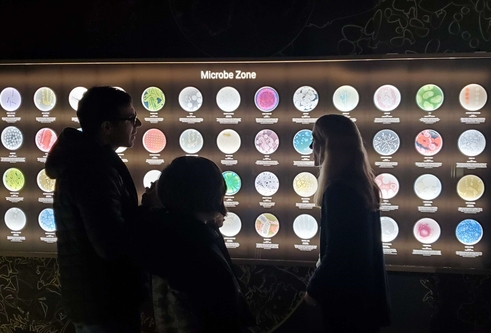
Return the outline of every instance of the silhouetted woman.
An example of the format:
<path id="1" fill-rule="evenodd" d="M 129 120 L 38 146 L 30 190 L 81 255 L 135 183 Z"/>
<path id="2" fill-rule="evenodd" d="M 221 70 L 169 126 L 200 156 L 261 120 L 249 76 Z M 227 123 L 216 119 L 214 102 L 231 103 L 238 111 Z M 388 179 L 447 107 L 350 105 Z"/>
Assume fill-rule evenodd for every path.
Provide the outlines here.
<path id="1" fill-rule="evenodd" d="M 329 114 L 319 118 L 314 125 L 312 146 L 316 165 L 320 166 L 318 179 L 319 189 L 315 196 L 315 203 L 321 207 L 320 256 L 318 266 L 308 284 L 305 299 L 310 305 L 320 305 L 326 332 L 378 332 L 381 326 L 390 325 L 390 313 L 387 294 L 386 275 L 381 239 L 379 203 L 379 190 L 376 184 L 358 128 L 349 118 L 341 115 Z"/>

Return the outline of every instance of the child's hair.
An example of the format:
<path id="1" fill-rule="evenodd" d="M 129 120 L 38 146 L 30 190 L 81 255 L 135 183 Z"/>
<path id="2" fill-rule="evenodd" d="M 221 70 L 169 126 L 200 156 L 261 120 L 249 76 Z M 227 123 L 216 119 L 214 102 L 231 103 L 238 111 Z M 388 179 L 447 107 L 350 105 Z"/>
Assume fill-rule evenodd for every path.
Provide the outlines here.
<path id="1" fill-rule="evenodd" d="M 215 215 L 217 212 L 225 216 L 227 212 L 223 200 L 226 190 L 226 184 L 219 167 L 212 161 L 203 157 L 182 156 L 175 159 L 163 170 L 158 182 L 157 187 L 158 195 L 164 207 L 171 212 L 177 212 L 182 214 L 191 215 L 198 213 L 207 213 Z"/>

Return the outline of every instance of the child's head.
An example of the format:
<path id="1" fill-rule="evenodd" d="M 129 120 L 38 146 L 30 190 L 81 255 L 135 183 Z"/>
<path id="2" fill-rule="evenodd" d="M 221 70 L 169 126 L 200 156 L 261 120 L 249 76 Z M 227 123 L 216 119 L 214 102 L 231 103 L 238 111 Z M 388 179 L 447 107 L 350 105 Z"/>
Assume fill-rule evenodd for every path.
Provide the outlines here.
<path id="1" fill-rule="evenodd" d="M 226 209 L 224 205 L 223 200 L 226 190 L 226 185 L 220 169 L 214 162 L 203 157 L 182 156 L 175 159 L 163 170 L 158 182 L 157 190 L 159 198 L 166 209 L 172 212 L 195 216 L 199 214 L 209 216 L 212 220 L 218 213 L 226 216 Z"/>

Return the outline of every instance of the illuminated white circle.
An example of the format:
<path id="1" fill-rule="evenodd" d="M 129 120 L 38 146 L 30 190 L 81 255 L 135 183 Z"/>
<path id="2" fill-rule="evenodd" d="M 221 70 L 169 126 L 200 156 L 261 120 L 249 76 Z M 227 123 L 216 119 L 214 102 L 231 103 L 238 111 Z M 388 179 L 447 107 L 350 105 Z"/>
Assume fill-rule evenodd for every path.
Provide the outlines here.
<path id="1" fill-rule="evenodd" d="M 372 141 L 374 150 L 379 154 L 383 156 L 388 156 L 392 155 L 397 152 L 400 146 L 400 139 L 396 132 L 392 130 L 388 129 L 383 129 L 376 133 Z"/>
<path id="2" fill-rule="evenodd" d="M 484 150 L 486 146 L 486 139 L 484 135 L 479 131 L 474 129 L 464 131 L 459 137 L 458 140 L 458 147 L 461 153 L 469 157 L 474 157 L 480 155 Z"/>
<path id="3" fill-rule="evenodd" d="M 233 154 L 238 151 L 241 145 L 241 139 L 239 134 L 235 130 L 229 129 L 225 129 L 220 132 L 217 137 L 217 146 L 222 153 L 227 154 Z"/>
<path id="4" fill-rule="evenodd" d="M 271 238 L 275 236 L 278 232 L 280 227 L 279 221 L 276 216 L 270 213 L 263 213 L 256 218 L 255 224 L 255 228 L 257 233 L 262 237 L 267 238 Z"/>
<path id="5" fill-rule="evenodd" d="M 5 212 L 4 219 L 5 223 L 8 228 L 13 231 L 19 231 L 23 229 L 25 227 L 26 223 L 26 216 L 24 212 L 20 209 L 15 207 L 12 207 Z"/>
<path id="6" fill-rule="evenodd" d="M 257 175 L 255 181 L 255 187 L 258 193 L 263 196 L 272 196 L 278 191 L 279 187 L 279 178 L 273 173 L 268 171 L 264 171 Z"/>
<path id="7" fill-rule="evenodd" d="M 414 192 L 420 199 L 425 200 L 433 200 L 439 196 L 442 190 L 442 185 L 440 180 L 435 176 L 431 174 L 424 174 L 419 176 L 414 183 Z"/>
<path id="8" fill-rule="evenodd" d="M 182 132 L 179 139 L 179 143 L 182 150 L 188 154 L 195 154 L 199 152 L 203 148 L 204 142 L 202 134 L 198 130 L 194 129 L 187 129 Z"/>
<path id="9" fill-rule="evenodd" d="M 153 182 L 158 181 L 159 178 L 161 174 L 161 171 L 159 170 L 150 170 L 144 175 L 143 182 L 143 186 L 146 188 L 150 188 Z"/>
<path id="10" fill-rule="evenodd" d="M 463 108 L 469 111 L 477 111 L 483 108 L 486 103 L 488 98 L 486 90 L 482 86 L 478 84 L 469 84 L 462 89 L 459 96 L 459 102 Z"/>
<path id="11" fill-rule="evenodd" d="M 256 134 L 254 141 L 256 149 L 262 154 L 272 154 L 278 149 L 279 145 L 279 138 L 277 134 L 273 130 L 267 129 L 263 129 Z"/>
<path id="12" fill-rule="evenodd" d="M 294 94 L 293 99 L 293 103 L 296 108 L 302 112 L 309 112 L 313 110 L 318 104 L 319 100 L 319 96 L 317 92 L 313 87 L 307 86 L 303 86 L 298 88 Z"/>
<path id="13" fill-rule="evenodd" d="M 318 188 L 318 182 L 316 177 L 312 174 L 308 172 L 301 172 L 294 177 L 293 184 L 293 189 L 299 196 L 304 197 L 309 197 L 313 196 L 316 192 Z"/>
<path id="14" fill-rule="evenodd" d="M 318 224 L 315 218 L 308 214 L 301 214 L 294 219 L 293 225 L 293 229 L 295 234 L 301 239 L 310 239 L 316 235 L 318 230 Z"/>
<path id="15" fill-rule="evenodd" d="M 19 149 L 22 145 L 23 141 L 23 135 L 21 131 L 16 127 L 14 126 L 8 126 L 2 131 L 1 136 L 1 141 L 5 148 L 11 150 L 15 150 Z"/>
<path id="16" fill-rule="evenodd" d="M 11 111 L 9 112 L 15 111 L 20 107 L 22 99 L 20 94 L 18 90 L 14 88 L 10 87 L 8 87 L 3 89 L 0 93 L 0 106 L 6 111 Z"/>
<path id="17" fill-rule="evenodd" d="M 232 112 L 236 110 L 240 105 L 241 101 L 241 97 L 239 92 L 233 87 L 227 86 L 220 89 L 216 96 L 216 102 L 218 106 L 222 111 L 227 112 Z"/>
<path id="18" fill-rule="evenodd" d="M 236 214 L 231 212 L 228 212 L 224 219 L 222 227 L 218 228 L 224 237 L 234 237 L 240 232 L 242 225 L 240 217 Z"/>
<path id="19" fill-rule="evenodd" d="M 386 216 L 382 216 L 381 219 L 381 224 L 382 242 L 386 243 L 391 242 L 398 236 L 399 230 L 398 224 L 397 224 L 395 220 L 391 218 Z"/>
<path id="20" fill-rule="evenodd" d="M 359 102 L 359 95 L 357 91 L 354 87 L 348 85 L 344 85 L 338 88 L 337 88 L 333 95 L 333 103 L 336 109 L 342 112 L 349 112 L 356 108 Z"/>
<path id="21" fill-rule="evenodd" d="M 198 110 L 202 105 L 203 101 L 203 97 L 201 93 L 197 88 L 193 87 L 186 87 L 180 92 L 179 97 L 179 103 L 182 109 L 188 112 L 194 112 Z"/>
<path id="22" fill-rule="evenodd" d="M 82 98 L 84 94 L 88 89 L 84 87 L 79 86 L 72 89 L 70 93 L 68 98 L 69 104 L 73 110 L 77 111 L 78 109 L 78 104 L 79 102 Z"/>
<path id="23" fill-rule="evenodd" d="M 41 111 L 46 112 L 51 110 L 55 107 L 56 103 L 57 100 L 56 95 L 52 89 L 48 87 L 41 87 L 35 92 L 34 97 L 34 103 L 37 108 Z"/>

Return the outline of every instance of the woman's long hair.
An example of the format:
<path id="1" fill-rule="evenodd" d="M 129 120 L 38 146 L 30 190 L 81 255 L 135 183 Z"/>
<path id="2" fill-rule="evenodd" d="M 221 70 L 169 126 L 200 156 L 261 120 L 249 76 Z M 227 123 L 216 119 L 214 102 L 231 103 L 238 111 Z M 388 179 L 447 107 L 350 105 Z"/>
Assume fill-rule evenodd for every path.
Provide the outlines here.
<path id="1" fill-rule="evenodd" d="M 374 211 L 379 209 L 380 200 L 379 189 L 374 180 L 374 175 L 369 162 L 366 151 L 364 147 L 361 135 L 356 125 L 348 118 L 342 115 L 330 114 L 318 118 L 313 129 L 313 135 L 316 146 L 320 147 L 319 156 L 320 169 L 318 178 L 319 184 L 319 189 L 314 197 L 316 205 L 321 206 L 324 192 L 329 183 L 335 180 L 340 180 L 348 183 L 357 190 L 365 201 L 365 206 Z"/>

